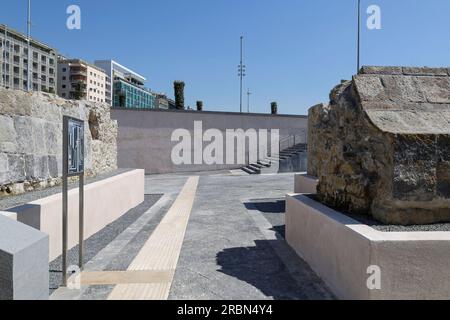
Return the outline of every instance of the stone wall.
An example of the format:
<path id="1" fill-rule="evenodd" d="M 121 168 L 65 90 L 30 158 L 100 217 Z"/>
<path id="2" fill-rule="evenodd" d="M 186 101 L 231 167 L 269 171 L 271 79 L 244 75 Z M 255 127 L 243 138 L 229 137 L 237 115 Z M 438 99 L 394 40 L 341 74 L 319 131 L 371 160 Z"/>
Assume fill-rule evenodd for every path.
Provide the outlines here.
<path id="1" fill-rule="evenodd" d="M 318 196 L 321 201 L 337 209 L 357 214 L 369 215 L 376 219 L 386 223 L 401 224 L 418 224 L 450 221 L 450 69 L 440 68 L 365 67 L 351 81 L 343 82 L 331 92 L 329 105 L 317 105 L 310 110 L 310 151 L 309 155 L 310 173 L 319 177 Z"/>
<path id="2" fill-rule="evenodd" d="M 117 165 L 117 122 L 110 119 L 110 109 L 108 105 L 101 103 L 94 103 L 83 101 L 68 101 L 51 94 L 41 93 L 28 93 L 20 91 L 0 88 L 0 198 L 5 196 L 18 194 L 59 184 L 62 173 L 62 115 L 67 115 L 85 120 L 86 144 L 85 153 L 86 174 L 90 176 L 116 169 Z"/>

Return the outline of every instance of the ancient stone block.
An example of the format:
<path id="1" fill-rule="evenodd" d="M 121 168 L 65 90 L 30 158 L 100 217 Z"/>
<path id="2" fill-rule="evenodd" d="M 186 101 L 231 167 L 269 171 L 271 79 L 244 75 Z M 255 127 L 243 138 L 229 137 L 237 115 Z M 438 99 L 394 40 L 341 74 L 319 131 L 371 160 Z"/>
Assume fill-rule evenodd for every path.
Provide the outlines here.
<path id="1" fill-rule="evenodd" d="M 16 132 L 18 133 L 16 142 L 17 146 L 17 152 L 25 154 L 31 154 L 35 152 L 35 146 L 33 132 L 33 128 L 32 119 L 27 117 L 20 116 L 14 118 L 14 124 Z"/>
<path id="2" fill-rule="evenodd" d="M 312 135 L 308 163 L 310 173 L 319 177 L 318 196 L 321 201 L 340 210 L 371 216 L 386 223 L 403 224 L 418 224 L 450 221 L 450 80 L 447 69 L 437 68 L 365 67 L 352 81 L 342 83 L 331 91 L 329 107 L 315 106 L 310 111 L 310 136 Z"/>
<path id="3" fill-rule="evenodd" d="M 48 166 L 49 176 L 53 178 L 55 178 L 59 176 L 58 169 L 58 164 L 57 157 L 55 156 L 48 156 Z"/>
<path id="4" fill-rule="evenodd" d="M 25 161 L 24 156 L 20 155 L 10 154 L 8 156 L 8 167 L 9 177 L 11 181 L 19 182 L 23 182 L 26 178 L 25 165 Z"/>
<path id="5" fill-rule="evenodd" d="M 110 106 L 104 103 L 92 103 L 85 101 L 69 101 L 53 95 L 36 92 L 30 94 L 22 91 L 0 88 L 0 184 L 1 192 L 0 197 L 8 195 L 16 187 L 30 192 L 35 187 L 40 187 L 50 181 L 49 185 L 54 184 L 55 179 L 60 178 L 62 174 L 62 123 L 63 115 L 68 115 L 84 120 L 86 124 L 86 158 L 85 167 L 87 175 L 95 175 L 117 169 L 117 122 L 112 120 L 110 116 Z M 6 160 L 8 170 L 1 170 Z M 89 127 L 89 120 L 94 131 L 92 136 Z"/>

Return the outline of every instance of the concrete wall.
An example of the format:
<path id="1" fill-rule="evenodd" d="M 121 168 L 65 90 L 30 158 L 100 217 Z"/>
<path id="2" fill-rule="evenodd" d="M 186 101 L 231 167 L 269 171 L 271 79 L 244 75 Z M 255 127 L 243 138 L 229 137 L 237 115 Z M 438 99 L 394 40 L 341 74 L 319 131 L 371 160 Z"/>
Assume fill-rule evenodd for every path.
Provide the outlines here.
<path id="1" fill-rule="evenodd" d="M 447 269 L 450 264 L 450 232 L 381 232 L 360 223 L 303 195 L 291 194 L 286 198 L 286 239 L 289 244 L 311 267 L 326 283 L 338 298 L 353 300 L 399 300 L 450 299 L 450 274 Z M 373 274 L 372 267 L 380 267 L 380 288 L 369 288 L 368 282 Z"/>
<path id="2" fill-rule="evenodd" d="M 85 186 L 85 202 L 84 206 L 85 216 L 85 227 L 84 234 L 86 239 L 116 220 L 131 209 L 137 206 L 144 201 L 144 170 L 132 170 L 113 177 L 89 184 Z M 43 232 L 49 235 L 49 261 L 52 261 L 62 253 L 62 194 L 60 193 L 43 199 L 38 200 L 16 208 L 9 209 L 8 212 L 15 213 L 18 221 Z M 69 191 L 68 197 L 68 248 L 72 248 L 78 244 L 78 230 L 79 222 L 78 199 L 79 195 L 78 188 Z"/>
<path id="3" fill-rule="evenodd" d="M 282 142 L 285 138 L 296 136 L 296 143 L 305 143 L 307 136 L 307 116 L 256 114 L 242 114 L 236 113 L 158 110 L 111 109 L 111 117 L 118 121 L 119 128 L 118 137 L 118 166 L 124 168 L 144 168 L 147 174 L 159 173 L 205 171 L 239 168 L 243 165 L 224 165 L 220 164 L 206 165 L 173 165 L 171 158 L 172 149 L 178 142 L 171 142 L 171 137 L 174 130 L 179 129 L 188 129 L 193 137 L 194 121 L 202 121 L 204 131 L 208 129 L 218 129 L 224 134 L 227 129 L 279 129 Z M 203 143 L 204 147 L 209 143 Z"/>

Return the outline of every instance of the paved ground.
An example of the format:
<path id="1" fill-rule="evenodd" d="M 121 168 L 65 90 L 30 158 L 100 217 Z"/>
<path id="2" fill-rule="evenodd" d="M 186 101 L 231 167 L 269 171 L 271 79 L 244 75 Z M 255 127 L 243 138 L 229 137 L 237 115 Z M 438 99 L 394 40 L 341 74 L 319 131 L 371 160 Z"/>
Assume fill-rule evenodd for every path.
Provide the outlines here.
<path id="1" fill-rule="evenodd" d="M 146 177 L 146 193 L 148 202 L 126 218 L 116 226 L 107 226 L 111 230 L 117 230 L 113 237 L 108 237 L 109 243 L 105 243 L 104 237 L 96 236 L 85 244 L 98 249 L 90 251 L 85 271 L 116 272 L 113 276 L 129 281 L 143 275 L 130 272 L 130 268 L 148 248 L 154 246 L 151 239 L 162 233 L 164 218 L 177 219 L 176 210 L 181 210 L 188 219 L 187 227 L 178 221 L 173 221 L 173 225 L 186 232 L 176 252 L 175 269 L 163 275 L 171 284 L 167 297 L 171 299 L 333 299 L 332 294 L 308 266 L 287 245 L 284 239 L 284 195 L 293 191 L 293 174 L 253 176 L 235 176 L 225 172 L 200 175 L 197 189 L 182 197 L 192 197 L 194 205 L 181 209 L 184 200 L 179 199 L 181 189 L 185 194 L 188 175 L 158 175 Z M 107 299 L 118 286 L 113 284 L 95 285 L 85 284 L 78 290 L 59 289 L 52 295 L 52 299 Z M 170 241 L 160 241 L 158 248 L 171 245 Z M 116 289 L 113 297 L 118 298 Z"/>

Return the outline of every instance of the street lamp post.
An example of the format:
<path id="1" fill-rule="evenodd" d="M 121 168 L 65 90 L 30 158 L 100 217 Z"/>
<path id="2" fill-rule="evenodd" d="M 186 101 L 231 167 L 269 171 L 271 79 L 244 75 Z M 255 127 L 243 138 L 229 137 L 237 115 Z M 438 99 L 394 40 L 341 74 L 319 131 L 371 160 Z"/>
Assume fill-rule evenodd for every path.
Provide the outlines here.
<path id="1" fill-rule="evenodd" d="M 243 63 L 243 36 L 241 36 L 240 39 L 240 63 L 238 67 L 238 71 L 239 73 L 238 75 L 240 79 L 240 113 L 242 113 L 243 109 L 243 77 L 245 77 L 245 66 Z"/>
<path id="2" fill-rule="evenodd" d="M 247 112 L 250 113 L 250 96 L 252 93 L 251 94 L 250 89 L 248 89 L 247 94 Z"/>

